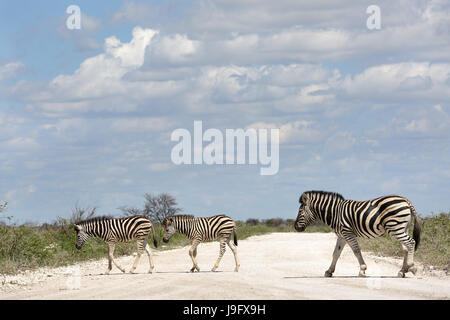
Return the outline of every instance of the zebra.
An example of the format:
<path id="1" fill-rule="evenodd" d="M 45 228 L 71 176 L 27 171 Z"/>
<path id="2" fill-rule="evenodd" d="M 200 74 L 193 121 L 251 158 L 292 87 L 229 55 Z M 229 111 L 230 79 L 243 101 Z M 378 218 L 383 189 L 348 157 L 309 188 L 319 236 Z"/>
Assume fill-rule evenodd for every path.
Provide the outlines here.
<path id="1" fill-rule="evenodd" d="M 193 262 L 193 266 L 190 270 L 190 272 L 201 271 L 196 261 L 197 247 L 201 242 L 208 242 L 219 238 L 220 242 L 220 249 L 219 256 L 211 271 L 216 271 L 226 248 L 224 244 L 227 244 L 233 252 L 235 261 L 235 271 L 237 272 L 240 266 L 236 247 L 238 243 L 236 232 L 236 224 L 231 218 L 225 215 L 217 215 L 209 217 L 204 217 L 196 218 L 191 215 L 174 215 L 165 218 L 162 223 L 164 231 L 163 241 L 167 243 L 176 231 L 177 232 L 186 235 L 191 242 L 192 245 L 189 251 L 189 254 Z M 234 245 L 230 242 L 232 232 L 234 236 Z"/>
<path id="2" fill-rule="evenodd" d="M 137 240 L 137 256 L 129 273 L 134 273 L 140 259 L 143 250 L 145 250 L 148 256 L 150 266 L 149 273 L 153 273 L 154 265 L 150 248 L 147 242 L 148 236 L 151 230 L 153 234 L 153 242 L 156 248 L 158 244 L 154 228 L 150 219 L 144 216 L 137 215 L 123 218 L 114 218 L 106 216 L 100 217 L 96 217 L 75 223 L 74 228 L 77 234 L 76 243 L 76 247 L 79 251 L 89 237 L 97 237 L 102 239 L 108 244 L 108 268 L 105 274 L 109 274 L 112 268 L 112 263 L 123 272 L 126 271 L 114 260 L 113 253 L 117 242 L 128 242 L 132 240 Z"/>
<path id="3" fill-rule="evenodd" d="M 300 206 L 294 226 L 297 232 L 304 231 L 307 226 L 317 219 L 319 219 L 334 230 L 338 237 L 334 251 L 331 265 L 325 273 L 325 277 L 331 277 L 335 269 L 336 263 L 346 243 L 350 246 L 360 265 L 359 276 L 364 277 L 367 267 L 364 261 L 356 237 L 373 238 L 378 237 L 386 233 L 399 241 L 402 245 L 404 256 L 403 266 L 398 273 L 398 277 L 404 277 L 408 270 L 415 274 L 417 269 L 414 265 L 414 253 L 420 243 L 421 221 L 411 202 L 407 198 L 397 195 L 388 195 L 365 201 L 345 200 L 341 194 L 322 191 L 307 191 L 302 194 L 299 199 Z M 413 217 L 414 221 L 413 239 L 409 236 L 408 231 Z"/>

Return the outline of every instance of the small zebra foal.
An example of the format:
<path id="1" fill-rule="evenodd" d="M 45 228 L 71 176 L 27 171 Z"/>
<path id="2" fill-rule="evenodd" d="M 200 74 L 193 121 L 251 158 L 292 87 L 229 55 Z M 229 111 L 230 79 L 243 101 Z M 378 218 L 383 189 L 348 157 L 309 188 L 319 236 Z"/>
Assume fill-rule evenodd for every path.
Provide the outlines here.
<path id="1" fill-rule="evenodd" d="M 197 250 L 198 243 L 213 241 L 218 237 L 220 241 L 220 249 L 219 256 L 211 271 L 216 271 L 226 248 L 225 245 L 227 244 L 233 252 L 235 260 L 235 272 L 239 270 L 239 263 L 236 246 L 238 245 L 235 222 L 229 217 L 225 215 L 218 215 L 210 217 L 206 217 L 196 218 L 190 215 L 173 215 L 175 216 L 166 217 L 162 223 L 165 231 L 163 241 L 167 243 L 176 231 L 187 236 L 189 240 L 191 240 L 192 245 L 189 251 L 189 254 L 193 262 L 193 266 L 189 272 L 200 271 L 199 267 L 196 260 Z M 234 236 L 234 245 L 230 242 L 232 232 Z"/>
<path id="2" fill-rule="evenodd" d="M 148 236 L 151 230 L 153 234 L 153 242 L 156 248 L 158 244 L 156 236 L 151 220 L 144 216 L 132 216 L 123 218 L 101 217 L 97 217 L 74 223 L 74 228 L 77 233 L 76 247 L 79 251 L 89 237 L 97 237 L 102 239 L 108 244 L 108 268 L 105 274 L 109 274 L 112 268 L 112 263 L 123 272 L 125 271 L 114 259 L 113 253 L 117 242 L 128 242 L 132 240 L 137 240 L 137 256 L 129 273 L 133 273 L 137 266 L 144 249 L 148 255 L 150 267 L 149 273 L 153 273 L 154 265 L 150 248 L 147 242 Z"/>
<path id="3" fill-rule="evenodd" d="M 407 198 L 396 195 L 388 195 L 365 201 L 346 200 L 338 193 L 319 191 L 306 191 L 299 197 L 300 206 L 295 224 L 295 229 L 300 232 L 318 218 L 333 229 L 338 236 L 331 265 L 325 273 L 325 277 L 331 277 L 335 270 L 335 266 L 345 244 L 349 244 L 360 265 L 359 276 L 364 277 L 367 267 L 363 259 L 356 237 L 373 238 L 379 237 L 386 233 L 399 241 L 402 245 L 404 256 L 403 266 L 398 273 L 398 277 L 403 277 L 409 271 L 415 274 L 417 269 L 414 265 L 414 252 L 418 247 L 420 241 L 421 229 L 420 219 L 412 204 Z M 409 237 L 408 230 L 414 218 L 413 238 Z"/>

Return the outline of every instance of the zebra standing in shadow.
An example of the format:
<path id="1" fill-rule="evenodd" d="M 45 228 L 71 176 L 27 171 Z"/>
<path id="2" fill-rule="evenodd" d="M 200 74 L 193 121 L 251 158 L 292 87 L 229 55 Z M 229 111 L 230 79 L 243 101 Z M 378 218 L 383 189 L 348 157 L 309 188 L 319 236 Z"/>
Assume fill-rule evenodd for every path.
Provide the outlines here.
<path id="1" fill-rule="evenodd" d="M 156 236 L 151 220 L 144 216 L 132 216 L 123 218 L 101 217 L 97 217 L 74 223 L 74 228 L 77 234 L 76 244 L 76 248 L 80 250 L 85 242 L 90 237 L 97 237 L 102 239 L 108 244 L 108 268 L 105 274 L 109 274 L 112 268 L 112 263 L 123 272 L 125 271 L 114 259 L 113 253 L 117 242 L 128 242 L 132 240 L 137 240 L 137 256 L 129 273 L 133 273 L 137 266 L 143 251 L 145 250 L 148 256 L 150 266 L 149 273 L 153 273 L 154 265 L 150 248 L 147 242 L 148 235 L 152 230 L 153 236 L 153 242 L 156 248 L 158 244 Z"/>
<path id="2" fill-rule="evenodd" d="M 220 242 L 220 249 L 219 256 L 211 271 L 216 271 L 226 248 L 225 245 L 227 244 L 233 252 L 235 260 L 235 271 L 237 272 L 239 268 L 239 263 L 236 246 L 238 245 L 235 222 L 229 217 L 225 215 L 218 215 L 210 217 L 206 217 L 196 218 L 190 215 L 176 215 L 167 217 L 163 220 L 162 225 L 165 231 L 163 241 L 167 243 L 176 231 L 187 236 L 189 240 L 191 240 L 192 245 L 189 251 L 189 254 L 193 262 L 193 266 L 190 270 L 190 272 L 201 271 L 196 261 L 197 247 L 201 242 L 208 242 L 219 238 Z M 234 245 L 230 242 L 232 232 L 234 236 Z"/>
<path id="3" fill-rule="evenodd" d="M 398 273 L 398 277 L 404 277 L 408 270 L 415 274 L 417 269 L 414 265 L 414 252 L 418 247 L 420 240 L 421 228 L 420 219 L 411 202 L 404 197 L 396 195 L 383 196 L 366 201 L 345 200 L 340 194 L 321 191 L 308 191 L 301 195 L 299 201 L 301 205 L 294 226 L 297 231 L 301 232 L 315 220 L 319 219 L 334 230 L 338 237 L 334 251 L 331 265 L 325 273 L 325 277 L 331 277 L 335 269 L 336 263 L 346 243 L 348 243 L 357 258 L 360 265 L 359 276 L 365 276 L 366 265 L 364 261 L 356 237 L 374 238 L 381 236 L 387 232 L 392 237 L 401 242 L 404 254 L 403 266 Z M 413 239 L 409 236 L 408 231 L 413 218 L 414 222 Z"/>

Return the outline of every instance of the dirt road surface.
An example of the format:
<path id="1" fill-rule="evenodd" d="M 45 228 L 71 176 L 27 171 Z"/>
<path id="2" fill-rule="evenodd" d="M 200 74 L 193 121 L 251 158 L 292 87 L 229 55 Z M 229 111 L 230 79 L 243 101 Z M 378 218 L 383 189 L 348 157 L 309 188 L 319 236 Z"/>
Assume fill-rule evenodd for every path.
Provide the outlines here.
<path id="1" fill-rule="evenodd" d="M 135 274 L 122 273 L 114 266 L 110 275 L 103 275 L 107 265 L 106 256 L 103 260 L 81 263 L 74 266 L 52 269 L 46 268 L 13 276 L 0 276 L 0 299 L 450 299 L 450 277 L 442 273 L 432 275 L 419 265 L 419 273 L 415 276 L 409 273 L 406 278 L 396 278 L 397 273 L 401 265 L 401 260 L 397 259 L 376 257 L 367 253 L 363 253 L 368 266 L 366 279 L 357 277 L 359 266 L 350 248 L 346 246 L 339 261 L 333 278 L 324 278 L 323 274 L 330 264 L 336 238 L 335 234 L 317 233 L 275 233 L 252 237 L 239 241 L 238 252 L 241 264 L 239 272 L 234 272 L 234 260 L 230 248 L 227 249 L 217 272 L 210 272 L 220 250 L 218 242 L 201 244 L 198 249 L 198 261 L 201 273 L 189 273 L 192 264 L 188 254 L 188 247 L 164 251 L 154 251 L 155 270 L 153 274 L 148 274 L 148 258 L 143 255 Z M 134 260 L 133 255 L 117 259 L 128 271 Z"/>

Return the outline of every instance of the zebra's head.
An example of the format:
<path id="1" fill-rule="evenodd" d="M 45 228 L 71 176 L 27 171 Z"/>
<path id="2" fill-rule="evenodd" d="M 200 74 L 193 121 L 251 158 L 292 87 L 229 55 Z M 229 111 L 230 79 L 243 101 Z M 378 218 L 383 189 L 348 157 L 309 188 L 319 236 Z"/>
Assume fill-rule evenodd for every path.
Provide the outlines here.
<path id="1" fill-rule="evenodd" d="M 310 205 L 310 198 L 308 194 L 307 193 L 303 193 L 300 198 L 299 201 L 300 205 L 297 217 L 295 222 L 294 227 L 296 231 L 301 232 L 305 230 L 307 226 L 313 222 L 316 218 L 316 217 L 311 210 Z"/>
<path id="2" fill-rule="evenodd" d="M 74 226 L 74 230 L 75 230 L 77 234 L 76 243 L 76 247 L 79 251 L 81 249 L 83 245 L 89 237 L 88 235 L 83 228 L 83 226 L 75 224 Z"/>
<path id="3" fill-rule="evenodd" d="M 170 238 L 172 237 L 176 230 L 175 231 L 174 221 L 172 217 L 167 217 L 163 220 L 162 225 L 164 229 L 164 233 L 163 240 L 165 243 L 169 242 Z"/>

